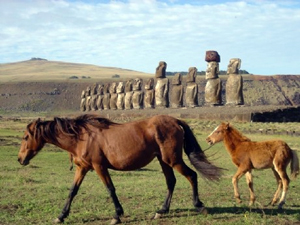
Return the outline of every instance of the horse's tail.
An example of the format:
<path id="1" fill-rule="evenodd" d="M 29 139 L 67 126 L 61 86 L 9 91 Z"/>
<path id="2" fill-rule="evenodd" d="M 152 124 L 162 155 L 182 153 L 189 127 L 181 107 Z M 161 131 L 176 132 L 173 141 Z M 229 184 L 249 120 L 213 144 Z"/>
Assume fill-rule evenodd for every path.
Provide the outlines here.
<path id="1" fill-rule="evenodd" d="M 299 159 L 297 155 L 297 152 L 294 150 L 290 150 L 292 151 L 292 155 L 291 166 L 290 165 L 291 169 L 291 176 L 294 180 L 296 178 L 299 173 Z"/>
<path id="2" fill-rule="evenodd" d="M 211 180 L 218 180 L 222 174 L 222 168 L 220 168 L 212 164 L 208 160 L 201 148 L 188 124 L 183 121 L 179 120 L 178 119 L 178 124 L 183 128 L 184 132 L 184 150 L 188 157 L 191 163 L 203 177 L 208 179 Z"/>

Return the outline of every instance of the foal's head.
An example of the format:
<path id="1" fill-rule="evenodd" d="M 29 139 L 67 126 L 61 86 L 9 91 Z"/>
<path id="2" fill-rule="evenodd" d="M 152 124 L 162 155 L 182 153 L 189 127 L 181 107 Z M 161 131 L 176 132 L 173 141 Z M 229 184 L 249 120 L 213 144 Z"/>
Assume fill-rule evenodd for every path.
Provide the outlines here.
<path id="1" fill-rule="evenodd" d="M 228 130 L 230 126 L 229 127 L 229 123 L 222 123 L 217 127 L 216 127 L 213 131 L 206 139 L 207 142 L 211 145 L 212 145 L 219 142 L 223 141 L 224 137 L 224 134 L 229 131 Z"/>
<path id="2" fill-rule="evenodd" d="M 18 156 L 18 161 L 19 161 L 21 165 L 28 165 L 30 161 L 43 147 L 45 143 L 41 137 L 38 131 L 38 128 L 40 121 L 39 119 L 27 125 L 27 128 L 24 133 L 21 144 L 20 150 Z"/>

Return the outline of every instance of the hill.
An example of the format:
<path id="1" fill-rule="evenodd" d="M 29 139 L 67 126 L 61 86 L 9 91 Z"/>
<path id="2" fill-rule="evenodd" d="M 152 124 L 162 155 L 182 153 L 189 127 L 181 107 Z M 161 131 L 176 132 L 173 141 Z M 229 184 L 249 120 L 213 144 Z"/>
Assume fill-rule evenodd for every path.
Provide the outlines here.
<path id="1" fill-rule="evenodd" d="M 53 61 L 49 61 L 45 59 L 33 58 L 30 60 L 19 62 L 3 64 L 0 64 L 0 82 L 6 82 L 39 81 L 65 81 L 72 78 L 85 79 L 89 78 L 96 79 L 108 79 L 115 75 L 119 75 L 120 78 L 137 77 L 148 77 L 153 75 L 145 73 L 131 70 L 124 69 L 111 67 L 104 67 L 86 64 L 72 63 Z"/>

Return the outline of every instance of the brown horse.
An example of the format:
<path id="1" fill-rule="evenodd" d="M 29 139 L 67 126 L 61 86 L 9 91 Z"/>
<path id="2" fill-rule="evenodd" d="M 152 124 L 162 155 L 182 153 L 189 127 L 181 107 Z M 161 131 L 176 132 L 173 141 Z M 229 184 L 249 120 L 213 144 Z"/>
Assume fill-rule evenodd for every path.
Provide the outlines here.
<path id="1" fill-rule="evenodd" d="M 296 151 L 290 149 L 290 147 L 284 142 L 280 140 L 274 140 L 259 142 L 254 142 L 244 136 L 228 123 L 222 123 L 207 137 L 206 141 L 211 145 L 223 141 L 227 150 L 231 156 L 233 162 L 238 168 L 237 173 L 233 176 L 232 181 L 234 189 L 234 194 L 239 204 L 241 202 L 240 195 L 238 191 L 238 181 L 245 173 L 247 182 L 250 192 L 250 205 L 254 204 L 255 198 L 253 188 L 252 169 L 262 169 L 271 168 L 276 178 L 278 185 L 277 191 L 276 192 L 270 205 L 274 205 L 278 200 L 282 187 L 283 189 L 278 208 L 281 208 L 285 204 L 286 194 L 290 180 L 286 172 L 287 165 L 291 162 L 291 177 L 295 179 L 299 172 L 299 160 Z"/>
<path id="2" fill-rule="evenodd" d="M 197 174 L 184 163 L 182 156 L 182 150 L 183 148 L 192 164 L 205 179 L 212 180 L 218 180 L 221 174 L 221 169 L 210 163 L 198 143 L 190 128 L 185 122 L 169 116 L 158 115 L 148 119 L 122 124 L 115 123 L 107 119 L 87 114 L 74 119 L 62 118 L 55 118 L 51 121 L 45 121 L 37 120 L 27 125 L 21 145 L 18 157 L 18 161 L 23 165 L 27 165 L 32 158 L 41 150 L 46 143 L 51 143 L 69 152 L 77 166 L 74 181 L 65 205 L 61 213 L 56 220 L 57 223 L 63 222 L 70 212 L 71 203 L 79 188 L 86 174 L 90 170 L 95 170 L 107 188 L 115 207 L 115 214 L 112 224 L 120 223 L 120 217 L 123 213 L 123 209 L 117 197 L 113 183 L 109 174 L 108 169 L 123 171 L 135 170 L 145 166 L 155 158 L 157 158 L 162 168 L 167 184 L 168 192 L 162 207 L 156 214 L 155 218 L 169 211 L 172 196 L 176 181 L 173 169 L 176 170 L 188 179 L 192 187 L 193 193 L 193 205 L 201 212 L 206 212 L 204 206 L 198 197 Z"/>

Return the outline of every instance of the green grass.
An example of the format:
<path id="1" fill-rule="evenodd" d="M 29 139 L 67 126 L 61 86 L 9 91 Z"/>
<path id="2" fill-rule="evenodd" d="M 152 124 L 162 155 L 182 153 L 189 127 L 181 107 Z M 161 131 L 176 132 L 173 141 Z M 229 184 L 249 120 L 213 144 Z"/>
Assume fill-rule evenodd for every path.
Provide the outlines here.
<path id="1" fill-rule="evenodd" d="M 222 178 L 219 182 L 214 183 L 203 180 L 199 175 L 199 190 L 200 198 L 205 204 L 209 212 L 207 216 L 200 215 L 194 210 L 191 199 L 192 193 L 190 185 L 186 179 L 175 171 L 177 181 L 171 205 L 170 213 L 157 220 L 150 219 L 162 205 L 166 192 L 166 186 L 163 174 L 157 160 L 155 160 L 142 170 L 127 172 L 110 171 L 120 201 L 126 214 L 121 219 L 124 224 L 162 224 L 166 225 L 177 224 L 181 225 L 192 224 L 290 224 L 300 221 L 300 199 L 299 192 L 300 182 L 299 178 L 291 182 L 287 197 L 287 202 L 282 211 L 278 211 L 276 207 L 262 207 L 272 199 L 276 186 L 276 182 L 271 170 L 254 171 L 254 188 L 257 198 L 257 202 L 252 208 L 248 207 L 249 192 L 244 178 L 241 179 L 239 185 L 243 202 L 240 206 L 234 202 L 231 178 L 236 169 L 222 144 L 217 144 L 206 152 L 216 164 L 226 169 Z M 69 171 L 69 163 L 68 154 L 52 145 L 48 145 L 32 160 L 30 165 L 23 167 L 17 162 L 17 156 L 22 135 L 29 118 L 14 121 L 10 120 L 0 123 L 0 225 L 13 224 L 51 224 L 61 211 L 63 207 L 73 180 L 74 171 Z M 72 205 L 70 216 L 65 220 L 65 224 L 109 224 L 114 212 L 114 208 L 106 190 L 95 172 L 89 172 L 84 181 Z M 218 123 L 217 121 L 203 121 L 189 120 L 188 122 L 192 127 L 203 149 L 209 146 L 204 141 L 206 137 Z M 288 142 L 292 148 L 299 146 L 299 137 L 281 136 L 280 138 Z M 254 134 L 246 135 L 253 140 L 261 140 L 278 138 L 278 136 Z M 249 127 L 250 123 L 237 123 L 233 125 L 241 128 Z M 251 126 L 258 128 L 261 124 L 252 123 Z M 185 162 L 190 166 L 189 160 L 184 156 Z"/>

